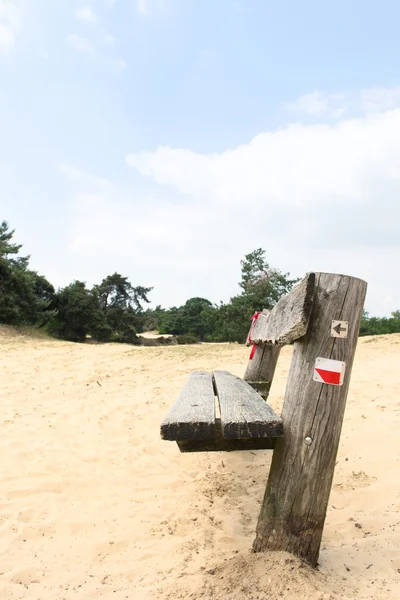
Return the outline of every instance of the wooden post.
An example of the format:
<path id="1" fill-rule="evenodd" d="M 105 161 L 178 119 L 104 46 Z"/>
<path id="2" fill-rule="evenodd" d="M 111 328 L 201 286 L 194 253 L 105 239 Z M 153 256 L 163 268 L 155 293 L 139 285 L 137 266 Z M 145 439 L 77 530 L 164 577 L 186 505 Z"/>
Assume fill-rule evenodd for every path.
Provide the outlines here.
<path id="1" fill-rule="evenodd" d="M 322 534 L 331 487 L 353 361 L 356 347 L 367 284 L 359 279 L 341 275 L 318 273 L 316 277 L 313 305 L 310 322 L 305 336 L 295 341 L 292 361 L 289 373 L 282 415 L 285 436 L 277 441 L 253 547 L 254 552 L 268 550 L 285 550 L 297 555 L 313 566 L 317 565 Z M 337 375 L 329 376 L 330 363 L 317 362 L 321 367 L 320 372 L 315 370 L 317 358 L 344 361 L 345 367 L 342 386 L 318 382 L 323 380 L 336 379 Z"/>
<path id="2" fill-rule="evenodd" d="M 244 380 L 252 387 L 266 400 L 267 400 L 276 367 L 280 352 L 281 347 L 272 345 L 262 344 L 258 344 L 252 359 L 248 363 L 244 376 Z"/>

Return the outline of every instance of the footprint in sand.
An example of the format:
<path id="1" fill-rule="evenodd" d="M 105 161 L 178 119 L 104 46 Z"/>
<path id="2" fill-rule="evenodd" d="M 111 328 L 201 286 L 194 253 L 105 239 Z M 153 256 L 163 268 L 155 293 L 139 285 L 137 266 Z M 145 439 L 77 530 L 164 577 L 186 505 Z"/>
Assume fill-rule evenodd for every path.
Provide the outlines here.
<path id="1" fill-rule="evenodd" d="M 30 569 L 22 568 L 24 569 L 16 568 L 9 573 L 10 581 L 24 586 L 27 588 L 30 584 L 40 583 L 42 580 L 44 575 L 43 570 L 34 569 Z"/>
<path id="2" fill-rule="evenodd" d="M 46 515 L 46 510 L 35 508 L 29 508 L 19 512 L 17 516 L 17 520 L 22 523 L 37 523 L 42 521 Z"/>
<path id="3" fill-rule="evenodd" d="M 367 475 L 364 471 L 355 472 L 353 471 L 352 475 L 345 481 L 334 485 L 334 490 L 339 491 L 346 491 L 368 486 L 376 480 L 376 477 L 372 477 Z"/>
<path id="4" fill-rule="evenodd" d="M 61 485 L 57 483 L 42 483 L 40 488 L 36 489 L 24 489 L 10 490 L 7 494 L 9 499 L 15 499 L 28 497 L 33 495 L 47 493 L 62 494 L 63 490 L 61 489 Z"/>

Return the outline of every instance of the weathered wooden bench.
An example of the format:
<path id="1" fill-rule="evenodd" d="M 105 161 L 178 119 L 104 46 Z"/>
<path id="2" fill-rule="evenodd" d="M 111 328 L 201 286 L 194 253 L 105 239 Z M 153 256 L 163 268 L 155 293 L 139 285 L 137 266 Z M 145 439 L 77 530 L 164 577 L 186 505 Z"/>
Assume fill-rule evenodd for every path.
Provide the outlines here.
<path id="1" fill-rule="evenodd" d="M 212 373 L 196 371 L 191 373 L 177 400 L 168 413 L 161 425 L 161 437 L 165 440 L 176 441 L 182 452 L 272 449 L 275 444 L 275 438 L 283 436 L 282 419 L 262 398 L 251 386 L 241 379 L 225 371 L 216 371 Z"/>
<path id="2" fill-rule="evenodd" d="M 306 333 L 311 312 L 315 281 L 315 273 L 310 273 L 292 292 L 280 300 L 272 311 L 266 311 L 259 314 L 252 324 L 248 340 L 248 344 L 255 344 L 245 376 L 247 382 L 227 372 L 217 371 L 213 373 L 201 372 L 191 373 L 175 404 L 171 408 L 161 425 L 161 437 L 165 440 L 176 441 L 181 452 L 273 449 L 277 438 L 284 436 L 282 419 L 265 401 L 277 362 L 281 346 L 291 343 Z"/>
<path id="3" fill-rule="evenodd" d="M 334 471 L 341 429 L 367 284 L 359 279 L 338 274 L 310 273 L 269 312 L 258 313 L 252 324 L 248 341 L 254 347 L 243 380 L 224 371 L 193 372 L 161 425 L 161 438 L 177 442 L 181 452 L 274 449 L 270 472 L 258 522 L 253 548 L 255 552 L 267 550 L 286 550 L 300 557 L 313 566 L 317 563 L 328 502 Z M 281 418 L 266 403 L 281 346 L 295 342 Z"/>

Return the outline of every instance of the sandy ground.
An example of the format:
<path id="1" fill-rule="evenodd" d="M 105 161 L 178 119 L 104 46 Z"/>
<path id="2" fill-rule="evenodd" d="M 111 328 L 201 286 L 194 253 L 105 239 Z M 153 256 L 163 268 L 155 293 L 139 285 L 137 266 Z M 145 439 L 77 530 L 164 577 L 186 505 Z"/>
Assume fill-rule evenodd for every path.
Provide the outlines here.
<path id="1" fill-rule="evenodd" d="M 149 332 L 144 332 L 138 335 L 141 337 L 148 339 L 156 339 L 162 337 L 166 338 L 173 337 L 172 334 L 160 334 L 156 331 L 153 331 Z"/>
<path id="2" fill-rule="evenodd" d="M 270 451 L 234 453 L 180 454 L 175 444 L 159 440 L 159 423 L 192 369 L 226 369 L 243 376 L 249 349 L 235 345 L 205 345 L 188 347 L 138 348 L 120 345 L 78 345 L 17 335 L 3 328 L 0 332 L 1 362 L 0 390 L 2 409 L 0 508 L 0 599 L 64 600 L 77 599 L 230 599 L 275 600 L 398 599 L 400 595 L 400 490 L 399 481 L 400 335 L 360 339 L 358 348 L 318 568 L 315 572 L 286 553 L 251 554 L 250 550 L 271 457 Z M 280 410 L 291 352 L 287 347 L 282 353 L 270 403 Z"/>

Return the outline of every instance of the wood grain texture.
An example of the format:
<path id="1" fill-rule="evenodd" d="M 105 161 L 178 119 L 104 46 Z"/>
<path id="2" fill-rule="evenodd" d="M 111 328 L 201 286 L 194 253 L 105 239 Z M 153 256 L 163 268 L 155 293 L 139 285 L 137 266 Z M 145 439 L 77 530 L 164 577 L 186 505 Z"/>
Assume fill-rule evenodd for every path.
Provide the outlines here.
<path id="1" fill-rule="evenodd" d="M 247 367 L 244 376 L 244 380 L 257 392 L 266 400 L 268 397 L 279 356 L 281 347 L 279 346 L 263 344 L 258 344 L 252 359 L 248 361 Z"/>
<path id="2" fill-rule="evenodd" d="M 272 450 L 275 446 L 276 438 L 239 439 L 240 440 L 230 439 L 225 439 L 220 435 L 217 434 L 217 439 L 213 441 L 176 441 L 180 451 L 184 453 L 189 452 L 223 452 L 261 450 Z"/>
<path id="3" fill-rule="evenodd" d="M 181 391 L 177 400 L 169 411 L 161 425 L 161 437 L 165 440 L 213 440 L 216 436 L 215 413 L 215 399 L 213 383 L 213 379 L 211 373 L 199 371 L 195 371 L 190 374 L 188 379 Z"/>
<path id="4" fill-rule="evenodd" d="M 298 555 L 313 566 L 317 564 L 322 534 L 331 487 L 346 401 L 366 290 L 366 282 L 342 275 L 319 273 L 317 277 L 313 310 L 307 333 L 304 337 L 295 342 L 282 414 L 285 436 L 277 441 L 253 547 L 253 551 L 272 550 L 285 550 Z M 346 370 L 342 387 L 313 382 L 314 364 L 317 356 L 346 362 Z M 342 339 L 331 337 L 331 320 L 346 320 L 349 324 L 348 337 Z M 305 437 L 313 438 L 310 446 L 305 444 Z"/>
<path id="5" fill-rule="evenodd" d="M 214 371 L 214 383 L 219 402 L 221 421 L 222 436 L 226 439 L 237 439 L 278 437 L 283 435 L 282 420 L 273 409 L 269 406 L 265 402 L 254 389 L 241 379 L 225 371 Z"/>
<path id="6" fill-rule="evenodd" d="M 276 305 L 268 315 L 260 314 L 251 331 L 251 340 L 256 344 L 262 343 L 282 345 L 289 344 L 306 334 L 312 309 L 315 284 L 315 273 L 309 273 L 301 282 L 292 289 L 290 293 L 280 299 Z"/>

